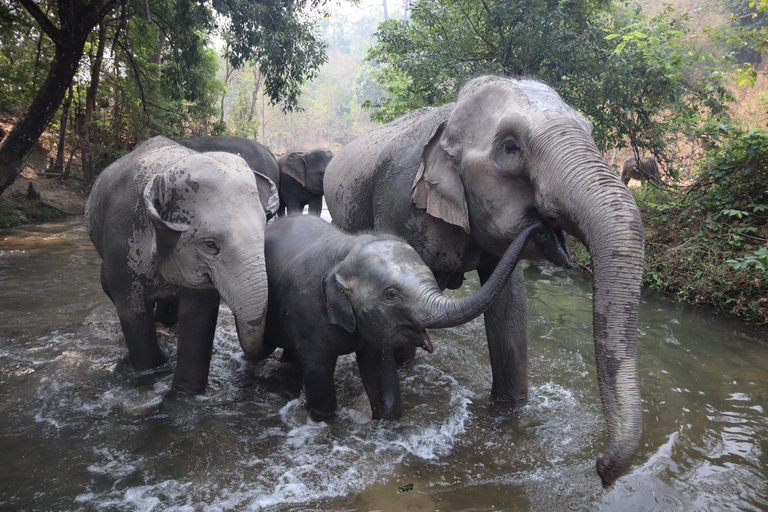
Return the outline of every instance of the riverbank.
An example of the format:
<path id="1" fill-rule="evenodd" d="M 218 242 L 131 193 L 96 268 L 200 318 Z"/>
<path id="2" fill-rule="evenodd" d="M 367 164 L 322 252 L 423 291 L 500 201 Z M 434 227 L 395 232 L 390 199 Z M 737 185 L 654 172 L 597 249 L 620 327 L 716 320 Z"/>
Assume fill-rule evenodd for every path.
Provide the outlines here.
<path id="1" fill-rule="evenodd" d="M 72 178 L 64 179 L 53 177 L 46 177 L 33 171 L 26 170 L 0 198 L 0 228 L 14 227 L 32 222 L 61 219 L 73 215 L 83 215 L 88 192 L 81 181 Z"/>

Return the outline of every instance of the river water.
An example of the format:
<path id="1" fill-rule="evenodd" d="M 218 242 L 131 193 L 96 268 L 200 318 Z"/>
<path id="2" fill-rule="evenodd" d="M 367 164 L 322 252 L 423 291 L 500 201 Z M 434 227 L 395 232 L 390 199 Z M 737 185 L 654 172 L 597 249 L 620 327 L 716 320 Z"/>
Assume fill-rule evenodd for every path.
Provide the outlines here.
<path id="1" fill-rule="evenodd" d="M 404 416 L 400 422 L 373 422 L 353 357 L 341 357 L 336 374 L 340 410 L 334 423 L 314 423 L 307 417 L 297 372 L 274 357 L 255 365 L 242 360 L 231 313 L 222 305 L 208 391 L 202 396 L 175 401 L 163 400 L 170 387 L 171 375 L 135 375 L 123 362 L 126 352 L 115 311 L 99 287 L 99 260 L 87 237 L 82 218 L 0 232 L 0 510 L 446 510 L 457 511 L 514 510 L 768 510 L 768 334 L 701 310 L 681 307 L 646 293 L 641 303 L 638 348 L 644 418 L 642 445 L 633 467 L 610 491 L 602 490 L 593 461 L 606 443 L 597 386 L 591 328 L 591 284 L 572 272 L 529 263 L 526 268 L 530 321 L 530 403 L 516 414 L 489 405 L 490 369 L 481 319 L 458 328 L 431 332 L 435 354 L 420 351 L 414 363 L 401 371 Z M 159 335 L 173 362 L 175 336 L 172 330 Z M 478 287 L 477 278 L 469 278 L 460 294 Z"/>

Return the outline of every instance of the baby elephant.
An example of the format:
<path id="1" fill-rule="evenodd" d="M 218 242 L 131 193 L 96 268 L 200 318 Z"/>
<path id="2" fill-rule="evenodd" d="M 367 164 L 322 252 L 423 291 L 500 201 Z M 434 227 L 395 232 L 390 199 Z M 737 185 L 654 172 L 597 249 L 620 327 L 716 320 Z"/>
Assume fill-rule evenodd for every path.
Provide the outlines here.
<path id="1" fill-rule="evenodd" d="M 263 357 L 267 357 L 276 347 L 283 347 L 286 356 L 298 364 L 302 370 L 307 405 L 312 419 L 321 420 L 330 417 L 337 407 L 333 377 L 337 359 L 341 355 L 355 352 L 362 380 L 370 402 L 373 419 L 398 419 L 401 415 L 400 390 L 392 348 L 405 346 L 420 347 L 431 353 L 433 346 L 425 329 L 447 327 L 463 324 L 478 316 L 490 305 L 513 271 L 529 237 L 545 230 L 539 221 L 525 229 L 509 247 L 492 276 L 478 292 L 461 299 L 444 297 L 432 273 L 413 248 L 401 239 L 391 235 L 347 234 L 316 216 L 291 216 L 277 219 L 266 227 L 265 252 L 269 291 Z"/>
<path id="2" fill-rule="evenodd" d="M 621 179 L 626 186 L 631 179 L 642 181 L 649 181 L 660 185 L 662 183 L 659 170 L 656 162 L 653 158 L 647 157 L 640 157 L 639 161 L 634 156 L 626 159 L 622 167 L 622 172 Z"/>

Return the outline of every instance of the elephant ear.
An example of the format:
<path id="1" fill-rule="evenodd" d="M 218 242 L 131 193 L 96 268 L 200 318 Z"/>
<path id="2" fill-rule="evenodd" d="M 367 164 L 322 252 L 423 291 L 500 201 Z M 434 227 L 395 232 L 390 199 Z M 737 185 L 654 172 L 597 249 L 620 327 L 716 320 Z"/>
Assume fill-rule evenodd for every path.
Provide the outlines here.
<path id="1" fill-rule="evenodd" d="M 163 174 L 157 174 L 145 187 L 143 196 L 145 207 L 154 227 L 155 241 L 152 257 L 152 261 L 156 263 L 165 259 L 174 249 L 182 233 L 189 229 L 189 225 L 170 221 L 171 217 L 178 199 L 176 190 Z"/>
<path id="2" fill-rule="evenodd" d="M 323 277 L 322 284 L 323 296 L 327 313 L 330 323 L 341 326 L 345 330 L 350 333 L 356 332 L 356 318 L 349 297 L 349 289 L 345 282 L 338 274 L 339 264 L 334 267 Z"/>
<path id="3" fill-rule="evenodd" d="M 470 232 L 468 209 L 465 194 L 464 186 L 455 164 L 454 157 L 443 148 L 441 141 L 445 126 L 443 121 L 438 127 L 422 151 L 422 160 L 412 187 L 412 201 L 417 208 L 425 209 L 428 214 L 451 224 L 461 227 L 466 233 Z"/>
<path id="4" fill-rule="evenodd" d="M 302 187 L 306 187 L 306 176 L 307 170 L 303 152 L 292 152 L 287 157 L 285 163 L 281 171 L 290 176 L 302 185 Z"/>
<path id="5" fill-rule="evenodd" d="M 279 197 L 277 188 L 274 182 L 266 176 L 256 171 L 253 171 L 255 177 L 261 204 L 268 219 L 274 216 L 279 207 Z"/>

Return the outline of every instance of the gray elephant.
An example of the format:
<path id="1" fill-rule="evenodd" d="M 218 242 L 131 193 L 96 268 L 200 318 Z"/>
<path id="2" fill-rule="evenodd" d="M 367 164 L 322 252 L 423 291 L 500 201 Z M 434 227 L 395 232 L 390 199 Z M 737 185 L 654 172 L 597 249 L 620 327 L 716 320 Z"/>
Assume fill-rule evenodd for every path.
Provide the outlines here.
<path id="1" fill-rule="evenodd" d="M 661 185 L 662 183 L 661 177 L 657 163 L 653 158 L 643 156 L 638 159 L 634 156 L 626 159 L 623 163 L 621 177 L 623 183 L 627 185 L 631 179 L 647 182 L 652 182 Z"/>
<path id="2" fill-rule="evenodd" d="M 320 216 L 322 208 L 323 184 L 324 175 L 327 167 L 334 155 L 329 149 L 316 149 L 305 152 L 292 151 L 285 154 L 278 161 L 281 177 L 279 189 L 281 202 L 280 215 L 284 214 L 286 210 L 290 213 L 302 213 L 305 206 L 309 205 L 309 213 Z"/>
<path id="3" fill-rule="evenodd" d="M 269 289 L 268 308 L 263 357 L 267 356 L 277 347 L 283 347 L 288 360 L 296 361 L 302 369 L 307 406 L 314 420 L 322 420 L 332 415 L 337 405 L 333 376 L 338 356 L 355 352 L 362 380 L 370 402 L 373 419 L 395 419 L 401 416 L 400 391 L 392 348 L 400 346 L 420 347 L 431 353 L 434 349 L 425 329 L 454 326 L 465 323 L 478 316 L 488 307 L 512 273 L 529 237 L 545 230 L 540 222 L 524 230 L 506 252 L 493 274 L 479 291 L 463 299 L 450 299 L 443 295 L 432 273 L 410 246 L 399 238 L 389 235 L 349 235 L 316 216 L 295 215 L 278 219 L 266 226 L 265 249 Z"/>
<path id="4" fill-rule="evenodd" d="M 251 170 L 243 159 L 231 154 L 218 152 L 198 153 L 163 137 L 156 137 L 138 145 L 133 151 L 107 167 L 96 180 L 86 204 L 86 224 L 90 238 L 102 259 L 101 278 L 103 288 L 116 307 L 132 365 L 139 371 L 162 366 L 167 360 L 157 343 L 153 311 L 156 302 L 176 299 L 179 319 L 177 362 L 173 383 L 174 390 L 201 392 L 206 388 L 215 327 L 221 297 L 233 312 L 241 345 L 246 354 L 258 355 L 262 348 L 267 302 L 267 278 L 263 250 L 266 211 L 274 214 L 279 204 L 276 187 L 268 178 Z"/>
<path id="5" fill-rule="evenodd" d="M 374 229 L 399 235 L 415 248 L 443 286 L 459 286 L 463 273 L 476 268 L 484 284 L 510 242 L 535 220 L 543 220 L 554 232 L 548 239 L 562 240 L 561 228 L 583 242 L 590 253 L 594 271 L 594 331 L 598 380 L 608 433 L 608 448 L 597 460 L 597 470 L 606 488 L 627 470 L 639 445 L 641 430 L 641 408 L 637 371 L 637 320 L 644 256 L 644 232 L 640 215 L 632 196 L 600 154 L 591 136 L 592 124 L 563 101 L 555 91 L 540 82 L 488 76 L 474 79 L 463 87 L 455 103 L 416 111 L 354 140 L 335 156 L 326 172 L 324 188 L 333 223 L 351 232 Z M 522 272 L 518 269 L 484 317 L 493 375 L 492 400 L 515 406 L 526 402 L 528 394 L 528 317 Z M 568 263 L 567 251 L 548 251 L 549 258 L 556 263 Z"/>
<path id="6" fill-rule="evenodd" d="M 280 182 L 280 174 L 277 161 L 271 151 L 265 146 L 255 141 L 243 137 L 227 136 L 203 136 L 198 138 L 178 140 L 179 144 L 199 152 L 225 152 L 237 155 L 244 159 L 251 169 L 269 178 L 277 187 L 279 192 Z"/>

